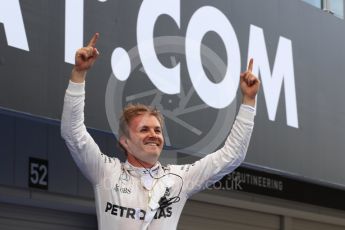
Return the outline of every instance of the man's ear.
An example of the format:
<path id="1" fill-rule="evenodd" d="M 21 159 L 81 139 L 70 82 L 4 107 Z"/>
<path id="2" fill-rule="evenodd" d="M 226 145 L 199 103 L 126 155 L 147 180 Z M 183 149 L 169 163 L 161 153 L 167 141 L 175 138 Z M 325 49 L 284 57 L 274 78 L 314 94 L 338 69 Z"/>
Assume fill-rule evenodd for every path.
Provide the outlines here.
<path id="1" fill-rule="evenodd" d="M 122 146 L 126 149 L 128 148 L 127 137 L 123 136 L 120 137 L 120 142 Z"/>

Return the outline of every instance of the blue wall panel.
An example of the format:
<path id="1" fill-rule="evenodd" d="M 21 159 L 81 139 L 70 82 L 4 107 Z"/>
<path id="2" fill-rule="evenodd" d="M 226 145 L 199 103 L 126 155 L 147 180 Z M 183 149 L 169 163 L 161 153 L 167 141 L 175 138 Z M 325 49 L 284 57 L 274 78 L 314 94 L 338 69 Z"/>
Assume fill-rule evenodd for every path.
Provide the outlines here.
<path id="1" fill-rule="evenodd" d="M 14 130 L 15 124 L 15 118 L 0 114 L 0 158 L 1 156 L 0 165 L 0 184 L 3 184 L 8 185 L 13 184 L 14 180 L 14 174 L 13 176 L 14 168 L 14 161 L 15 155 L 14 157 L 15 147 L 15 128 Z"/>
<path id="2" fill-rule="evenodd" d="M 26 119 L 16 119 L 16 123 L 15 130 L 16 134 L 15 139 L 16 144 L 15 155 L 15 185 L 21 187 L 28 187 L 28 179 L 29 157 L 33 157 L 43 159 L 47 159 L 48 154 L 47 143 L 48 135 L 47 126 L 43 123 L 36 122 L 32 120 Z"/>
<path id="3" fill-rule="evenodd" d="M 10 186 L 24 188 L 28 188 L 29 168 L 29 158 L 31 157 L 48 160 L 48 192 L 91 198 L 93 197 L 93 190 L 91 185 L 81 173 L 70 154 L 60 133 L 60 122 L 55 120 L 40 117 L 36 117 L 29 114 L 21 113 L 6 109 L 0 108 L 0 152 L 1 156 L 0 167 L 0 184 Z M 121 151 L 116 146 L 116 141 L 113 135 L 105 132 L 92 129 L 88 129 L 91 135 L 99 146 L 102 152 L 112 157 Z M 124 155 L 120 153 L 122 160 Z"/>

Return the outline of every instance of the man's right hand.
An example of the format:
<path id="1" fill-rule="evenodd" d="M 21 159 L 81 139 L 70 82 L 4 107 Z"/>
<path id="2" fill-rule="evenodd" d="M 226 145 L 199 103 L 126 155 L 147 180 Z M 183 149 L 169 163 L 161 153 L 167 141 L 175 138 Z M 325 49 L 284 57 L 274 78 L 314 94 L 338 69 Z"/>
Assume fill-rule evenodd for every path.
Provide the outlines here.
<path id="1" fill-rule="evenodd" d="M 84 82 L 87 70 L 90 69 L 98 57 L 99 55 L 97 48 L 95 48 L 96 43 L 99 37 L 99 33 L 95 33 L 94 35 L 89 42 L 87 46 L 82 48 L 78 49 L 75 55 L 75 63 L 74 67 L 72 71 L 71 79 L 73 82 L 80 83 Z"/>

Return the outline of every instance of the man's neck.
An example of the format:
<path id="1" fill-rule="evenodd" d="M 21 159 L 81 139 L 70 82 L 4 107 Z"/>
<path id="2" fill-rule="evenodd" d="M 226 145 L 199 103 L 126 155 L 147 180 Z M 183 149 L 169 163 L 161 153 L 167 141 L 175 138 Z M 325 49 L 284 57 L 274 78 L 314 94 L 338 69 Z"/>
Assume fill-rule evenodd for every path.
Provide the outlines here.
<path id="1" fill-rule="evenodd" d="M 134 157 L 133 155 L 129 154 L 128 153 L 127 160 L 132 166 L 140 168 L 144 168 L 148 169 L 152 168 L 155 164 L 145 162 L 141 160 Z"/>

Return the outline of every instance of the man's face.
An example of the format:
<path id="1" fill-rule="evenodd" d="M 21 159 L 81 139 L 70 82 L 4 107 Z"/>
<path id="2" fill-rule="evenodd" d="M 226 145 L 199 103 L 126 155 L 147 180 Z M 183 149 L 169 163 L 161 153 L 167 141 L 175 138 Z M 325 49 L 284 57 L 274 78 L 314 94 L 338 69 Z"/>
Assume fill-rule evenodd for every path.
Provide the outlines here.
<path id="1" fill-rule="evenodd" d="M 126 148 L 128 153 L 145 162 L 154 164 L 158 159 L 161 153 L 164 143 L 162 128 L 158 120 L 155 116 L 148 114 L 144 114 L 133 118 L 130 123 L 128 128 L 129 132 L 129 137 L 124 137 L 126 140 L 122 139 L 121 142 Z"/>

